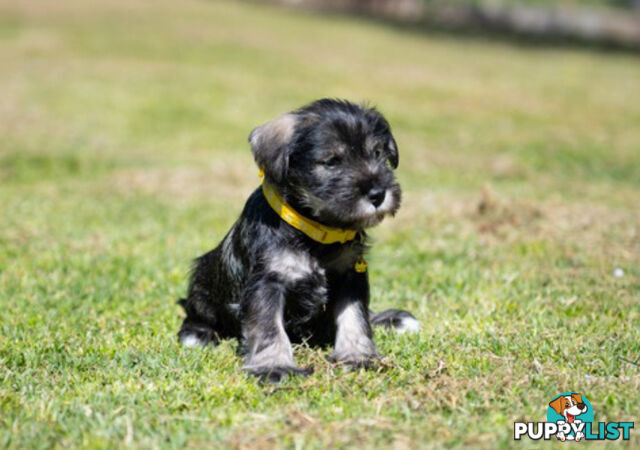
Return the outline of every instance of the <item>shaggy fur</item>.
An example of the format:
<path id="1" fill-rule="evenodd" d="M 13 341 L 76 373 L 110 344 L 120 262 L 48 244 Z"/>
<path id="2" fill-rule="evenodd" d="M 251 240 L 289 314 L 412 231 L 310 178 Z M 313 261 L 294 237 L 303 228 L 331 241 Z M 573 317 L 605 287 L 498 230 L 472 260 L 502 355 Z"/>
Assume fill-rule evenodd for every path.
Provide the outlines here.
<path id="1" fill-rule="evenodd" d="M 368 274 L 354 271 L 354 262 L 368 249 L 365 228 L 376 225 L 386 216 L 395 214 L 401 203 L 401 190 L 392 171 L 398 166 L 398 149 L 387 121 L 374 109 L 344 101 L 324 99 L 282 116 L 253 130 L 249 138 L 255 161 L 265 171 L 265 179 L 299 213 L 325 225 L 359 230 L 356 239 L 347 243 L 323 244 L 315 241 L 283 221 L 268 204 L 260 187 L 250 196 L 239 218 L 217 248 L 195 260 L 187 298 L 180 301 L 187 314 L 179 333 L 179 340 L 186 345 L 205 345 L 226 338 L 238 338 L 245 359 L 244 370 L 263 379 L 278 381 L 287 374 L 309 373 L 311 369 L 299 369 L 294 362 L 292 344 L 305 341 L 311 345 L 335 345 L 331 360 L 351 366 L 367 366 L 378 356 L 372 337 L 371 323 L 410 332 L 418 328 L 417 320 L 406 311 L 390 310 L 376 315 L 369 311 L 369 289 Z"/>

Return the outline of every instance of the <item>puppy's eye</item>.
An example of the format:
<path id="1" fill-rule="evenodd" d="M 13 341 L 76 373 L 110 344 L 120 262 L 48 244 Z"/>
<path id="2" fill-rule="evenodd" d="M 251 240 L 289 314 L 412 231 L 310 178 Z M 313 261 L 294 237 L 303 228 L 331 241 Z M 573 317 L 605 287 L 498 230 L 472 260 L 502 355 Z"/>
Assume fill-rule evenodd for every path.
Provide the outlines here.
<path id="1" fill-rule="evenodd" d="M 332 156 L 332 157 L 324 161 L 323 160 L 323 165 L 330 167 L 333 167 L 337 165 L 341 162 L 341 158 L 338 156 Z"/>
<path id="2" fill-rule="evenodd" d="M 380 147 L 376 147 L 373 152 L 373 154 L 376 159 L 380 159 L 380 158 L 382 154 L 382 149 L 381 151 Z"/>

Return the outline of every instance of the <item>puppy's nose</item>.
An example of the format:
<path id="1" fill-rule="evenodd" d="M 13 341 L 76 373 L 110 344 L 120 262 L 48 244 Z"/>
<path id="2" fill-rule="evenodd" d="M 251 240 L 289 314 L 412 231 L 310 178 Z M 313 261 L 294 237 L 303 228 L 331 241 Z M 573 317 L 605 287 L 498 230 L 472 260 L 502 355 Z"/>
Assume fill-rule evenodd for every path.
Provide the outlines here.
<path id="1" fill-rule="evenodd" d="M 577 406 L 580 410 L 582 410 L 586 408 L 586 407 L 585 403 L 578 403 Z"/>
<path id="2" fill-rule="evenodd" d="M 382 204 L 385 198 L 386 194 L 386 190 L 384 189 L 377 188 L 373 188 L 368 192 L 367 196 L 368 198 L 371 202 L 376 208 Z"/>

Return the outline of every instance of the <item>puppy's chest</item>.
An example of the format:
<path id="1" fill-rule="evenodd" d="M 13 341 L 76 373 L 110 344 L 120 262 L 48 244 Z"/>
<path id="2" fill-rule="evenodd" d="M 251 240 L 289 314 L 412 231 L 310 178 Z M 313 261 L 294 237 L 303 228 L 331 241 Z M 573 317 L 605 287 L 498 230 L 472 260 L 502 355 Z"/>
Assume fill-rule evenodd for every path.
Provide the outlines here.
<path id="1" fill-rule="evenodd" d="M 287 249 L 271 253 L 268 259 L 269 272 L 278 273 L 289 284 L 294 284 L 314 282 L 324 284 L 327 277 L 338 276 L 352 269 L 357 259 L 362 253 L 362 248 L 358 246 L 341 246 L 334 248 L 310 249 L 306 251 Z"/>
<path id="2" fill-rule="evenodd" d="M 360 248 L 348 246 L 341 246 L 337 248 L 310 249 L 306 252 L 299 251 L 279 261 L 278 265 L 283 274 L 287 295 L 285 315 L 287 324 L 302 324 L 325 312 L 327 304 L 335 294 L 336 283 L 340 283 L 343 274 L 353 269 L 355 261 L 363 253 Z"/>
<path id="3" fill-rule="evenodd" d="M 341 274 L 353 269 L 355 263 L 358 258 L 363 252 L 362 244 L 354 243 L 349 245 L 344 245 L 334 248 L 321 250 L 316 256 L 319 265 L 327 274 Z"/>

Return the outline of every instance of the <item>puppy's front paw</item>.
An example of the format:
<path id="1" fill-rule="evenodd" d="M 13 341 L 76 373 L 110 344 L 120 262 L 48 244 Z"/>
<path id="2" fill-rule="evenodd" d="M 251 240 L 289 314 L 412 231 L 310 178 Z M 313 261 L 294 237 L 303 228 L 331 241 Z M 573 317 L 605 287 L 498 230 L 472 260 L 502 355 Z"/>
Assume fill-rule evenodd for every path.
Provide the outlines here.
<path id="1" fill-rule="evenodd" d="M 243 369 L 249 374 L 258 378 L 259 382 L 278 383 L 286 379 L 289 375 L 294 376 L 298 375 L 307 376 L 313 373 L 313 367 L 300 368 L 298 367 L 256 367 L 250 368 Z"/>
<path id="2" fill-rule="evenodd" d="M 327 358 L 330 362 L 345 366 L 349 369 L 356 369 L 360 368 L 369 369 L 375 367 L 381 358 L 377 353 L 365 354 L 338 354 L 334 352 Z"/>

